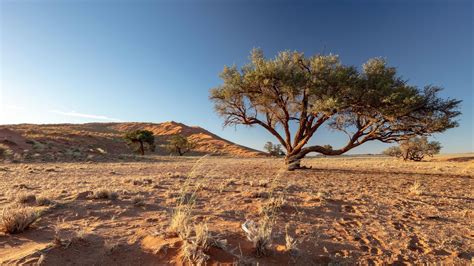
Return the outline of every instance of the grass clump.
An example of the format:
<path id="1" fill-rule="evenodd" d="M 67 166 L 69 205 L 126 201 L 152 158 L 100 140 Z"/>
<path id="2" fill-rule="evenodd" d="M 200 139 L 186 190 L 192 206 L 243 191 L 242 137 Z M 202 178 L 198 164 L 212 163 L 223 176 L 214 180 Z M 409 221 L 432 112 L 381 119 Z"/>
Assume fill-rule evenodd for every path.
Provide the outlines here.
<path id="1" fill-rule="evenodd" d="M 191 214 L 191 210 L 185 206 L 178 206 L 173 212 L 171 218 L 171 220 L 169 228 L 168 227 L 169 232 L 175 233 L 178 236 L 183 240 L 187 239 L 190 236 L 191 232 L 190 224 Z"/>
<path id="2" fill-rule="evenodd" d="M 118 193 L 104 188 L 105 189 L 101 189 L 95 192 L 93 196 L 94 199 L 103 199 L 114 200 L 118 199 Z"/>
<path id="3" fill-rule="evenodd" d="M 2 232 L 11 234 L 20 233 L 27 229 L 40 217 L 39 212 L 29 207 L 17 206 L 9 206 L 11 207 L 4 208 L 1 214 L 0 223 L 0 229 Z"/>
<path id="4" fill-rule="evenodd" d="M 45 196 L 39 196 L 37 197 L 36 198 L 36 204 L 39 206 L 47 206 L 52 205 L 55 203 L 47 197 Z"/>
<path id="5" fill-rule="evenodd" d="M 132 204 L 137 207 L 141 207 L 145 205 L 145 197 L 144 197 L 140 195 L 133 197 L 132 200 Z"/>
<path id="6" fill-rule="evenodd" d="M 204 265 L 209 258 L 209 256 L 204 252 L 208 251 L 211 246 L 211 236 L 208 229 L 207 225 L 203 223 L 194 226 L 194 231 L 195 237 L 188 237 L 184 242 L 182 248 L 183 261 L 188 262 L 193 265 Z"/>
<path id="7" fill-rule="evenodd" d="M 16 202 L 22 204 L 32 204 L 36 203 L 36 199 L 37 200 L 35 195 L 30 193 L 19 193 L 16 198 Z"/>
<path id="8" fill-rule="evenodd" d="M 409 194 L 418 196 L 423 194 L 423 191 L 422 184 L 418 181 L 417 180 L 408 188 Z"/>
<path id="9" fill-rule="evenodd" d="M 299 251 L 298 247 L 297 246 L 297 239 L 293 238 L 288 231 L 289 227 L 288 224 L 285 228 L 285 243 L 286 251 L 290 252 L 291 255 L 297 255 Z"/>
<path id="10" fill-rule="evenodd" d="M 257 256 L 263 256 L 268 255 L 269 248 L 272 242 L 272 238 L 273 222 L 269 219 L 270 218 L 266 216 L 257 223 L 250 220 L 246 221 L 242 226 L 242 228 L 247 236 L 248 240 L 252 242 L 256 252 Z"/>

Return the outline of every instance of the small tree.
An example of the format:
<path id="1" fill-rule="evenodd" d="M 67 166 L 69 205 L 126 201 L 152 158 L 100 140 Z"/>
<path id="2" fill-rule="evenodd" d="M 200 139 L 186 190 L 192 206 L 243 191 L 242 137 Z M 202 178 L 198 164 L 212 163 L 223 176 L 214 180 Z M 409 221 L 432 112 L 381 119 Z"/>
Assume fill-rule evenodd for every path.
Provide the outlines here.
<path id="1" fill-rule="evenodd" d="M 196 144 L 195 142 L 188 140 L 188 138 L 182 135 L 173 135 L 169 141 L 167 148 L 171 153 L 175 153 L 181 156 L 195 148 Z"/>
<path id="2" fill-rule="evenodd" d="M 264 146 L 264 148 L 267 152 L 268 153 L 272 156 L 280 156 L 284 155 L 281 144 L 273 144 L 272 142 L 268 141 Z"/>
<path id="3" fill-rule="evenodd" d="M 136 130 L 127 133 L 124 138 L 130 144 L 139 144 L 139 150 L 142 156 L 143 155 L 145 154 L 145 150 L 144 143 L 148 144 L 148 148 L 150 151 L 154 151 L 155 147 L 154 142 L 154 137 L 153 132 L 146 130 Z"/>
<path id="4" fill-rule="evenodd" d="M 405 160 L 420 161 L 426 156 L 432 156 L 439 153 L 442 147 L 440 143 L 436 141 L 428 141 L 427 137 L 417 137 L 402 141 L 398 147 L 391 147 L 384 151 L 384 154 L 395 157 L 402 158 Z"/>
<path id="5" fill-rule="evenodd" d="M 250 63 L 239 69 L 235 66 L 225 67 L 220 76 L 223 80 L 223 84 L 211 90 L 210 97 L 216 111 L 224 120 L 224 125 L 234 125 L 261 126 L 274 136 L 286 150 L 286 161 L 289 170 L 300 167 L 300 160 L 313 151 L 325 155 L 340 155 L 367 142 L 378 141 L 388 143 L 400 141 L 411 137 L 431 135 L 458 126 L 456 119 L 460 114 L 458 109 L 461 101 L 454 99 L 442 99 L 437 95 L 441 88 L 433 86 L 427 86 L 422 89 L 411 85 L 397 74 L 396 68 L 388 66 L 384 59 L 376 58 L 368 60 L 361 69 L 342 64 L 337 55 L 318 55 L 307 57 L 302 53 L 286 51 L 280 53 L 273 59 L 266 59 L 261 50 L 255 49 L 250 55 Z M 309 145 L 309 141 L 324 124 L 331 129 L 344 133 L 348 138 L 347 143 L 339 147 L 329 148 L 323 145 Z"/>

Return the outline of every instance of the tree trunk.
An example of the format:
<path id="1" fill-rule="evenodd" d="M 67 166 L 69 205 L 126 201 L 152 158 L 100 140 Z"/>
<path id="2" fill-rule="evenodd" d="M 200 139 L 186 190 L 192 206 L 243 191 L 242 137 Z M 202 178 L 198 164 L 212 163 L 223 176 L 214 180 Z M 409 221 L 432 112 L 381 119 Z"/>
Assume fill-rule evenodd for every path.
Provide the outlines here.
<path id="1" fill-rule="evenodd" d="M 301 160 L 305 155 L 306 154 L 298 153 L 296 154 L 290 154 L 286 155 L 285 159 L 285 163 L 287 166 L 287 170 L 291 171 L 302 168 L 301 167 Z"/>
<path id="2" fill-rule="evenodd" d="M 140 148 L 141 154 L 143 157 L 144 153 L 144 146 L 142 141 L 140 141 Z"/>

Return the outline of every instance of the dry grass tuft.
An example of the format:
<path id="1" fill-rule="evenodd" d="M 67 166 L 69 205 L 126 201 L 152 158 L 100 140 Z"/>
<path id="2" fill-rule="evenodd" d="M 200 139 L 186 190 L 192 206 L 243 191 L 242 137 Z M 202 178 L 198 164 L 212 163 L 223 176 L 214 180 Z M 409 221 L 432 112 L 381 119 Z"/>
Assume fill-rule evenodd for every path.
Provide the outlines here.
<path id="1" fill-rule="evenodd" d="M 94 199 L 101 199 L 116 200 L 118 197 L 118 193 L 104 188 L 95 192 L 93 196 Z"/>
<path id="2" fill-rule="evenodd" d="M 183 261 L 188 262 L 193 265 L 204 265 L 209 258 L 209 256 L 204 252 L 208 251 L 211 246 L 212 238 L 209 232 L 207 225 L 203 223 L 194 226 L 194 232 L 195 236 L 193 238 L 189 237 L 184 241 L 182 248 Z"/>
<path id="3" fill-rule="evenodd" d="M 289 234 L 288 230 L 289 226 L 287 225 L 285 228 L 285 243 L 286 251 L 290 252 L 291 255 L 297 255 L 299 251 L 298 247 L 297 246 L 297 239 L 295 239 Z"/>
<path id="4" fill-rule="evenodd" d="M 419 181 L 416 180 L 413 184 L 413 185 L 408 188 L 409 192 L 409 194 L 418 196 L 423 194 L 423 190 L 422 185 Z"/>
<path id="5" fill-rule="evenodd" d="M 183 240 L 187 239 L 190 236 L 191 232 L 191 227 L 190 225 L 191 213 L 190 209 L 185 206 L 179 206 L 173 211 L 169 228 L 168 229 L 169 232 L 175 233 Z"/>
<path id="6" fill-rule="evenodd" d="M 140 195 L 138 195 L 132 198 L 132 203 L 134 206 L 141 207 L 145 205 L 145 197 Z"/>
<path id="7" fill-rule="evenodd" d="M 0 220 L 0 229 L 5 233 L 13 234 L 22 232 L 29 228 L 40 216 L 38 211 L 37 211 L 32 208 L 15 205 L 3 209 Z"/>
<path id="8" fill-rule="evenodd" d="M 217 247 L 215 248 L 225 249 L 227 244 L 226 240 L 219 239 L 216 237 L 212 236 L 208 229 L 207 224 L 203 223 L 194 225 L 194 236 L 189 236 L 184 242 L 182 248 L 182 258 L 184 262 L 187 262 L 192 265 L 205 265 L 207 260 L 211 257 L 205 253 L 212 247 Z"/>
<path id="9" fill-rule="evenodd" d="M 36 199 L 36 204 L 39 206 L 47 206 L 52 205 L 55 203 L 47 197 L 45 196 L 38 196 Z"/>
<path id="10" fill-rule="evenodd" d="M 286 203 L 286 201 L 283 195 L 272 195 L 272 197 L 268 199 L 269 200 L 262 205 L 260 213 L 266 216 L 272 217 L 275 216 Z"/>
<path id="11" fill-rule="evenodd" d="M 35 204 L 36 202 L 36 196 L 34 194 L 28 193 L 22 193 L 18 194 L 15 201 L 18 203 L 23 204 Z"/>
<path id="12" fill-rule="evenodd" d="M 268 255 L 269 249 L 271 245 L 272 241 L 272 236 L 273 224 L 269 217 L 264 217 L 260 222 L 256 223 L 250 220 L 246 221 L 242 226 L 242 228 L 246 234 L 247 238 L 252 242 L 256 252 L 257 256 L 263 256 Z"/>

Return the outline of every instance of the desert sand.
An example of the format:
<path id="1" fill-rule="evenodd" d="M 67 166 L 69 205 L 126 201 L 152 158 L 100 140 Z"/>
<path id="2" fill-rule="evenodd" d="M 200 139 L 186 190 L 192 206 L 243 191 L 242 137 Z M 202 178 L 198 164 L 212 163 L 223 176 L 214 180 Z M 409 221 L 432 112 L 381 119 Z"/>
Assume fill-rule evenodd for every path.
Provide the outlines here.
<path id="1" fill-rule="evenodd" d="M 0 264 L 83 265 L 167 265 L 182 264 L 182 240 L 169 232 L 171 218 L 183 188 L 195 191 L 196 198 L 191 214 L 191 223 L 206 223 L 213 238 L 219 240 L 222 245 L 212 247 L 206 251 L 208 265 L 229 264 L 289 265 L 325 265 L 330 263 L 355 264 L 422 264 L 440 262 L 447 264 L 470 265 L 474 254 L 473 206 L 474 153 L 451 156 L 437 156 L 425 162 L 405 162 L 383 156 L 316 158 L 304 159 L 303 164 L 313 168 L 289 172 L 284 170 L 282 159 L 261 158 L 199 157 L 169 157 L 152 155 L 138 161 L 102 162 L 52 162 L 6 163 L 0 164 L 0 208 L 32 208 L 41 212 L 40 218 L 23 232 L 16 234 L 0 233 Z M 275 196 L 282 200 L 276 213 L 267 254 L 259 257 L 241 227 L 246 220 L 259 221 L 263 210 Z M 115 196 L 108 199 L 96 199 L 93 194 L 104 189 Z M 285 244 L 287 234 L 296 241 L 294 250 L 289 250 Z"/>

